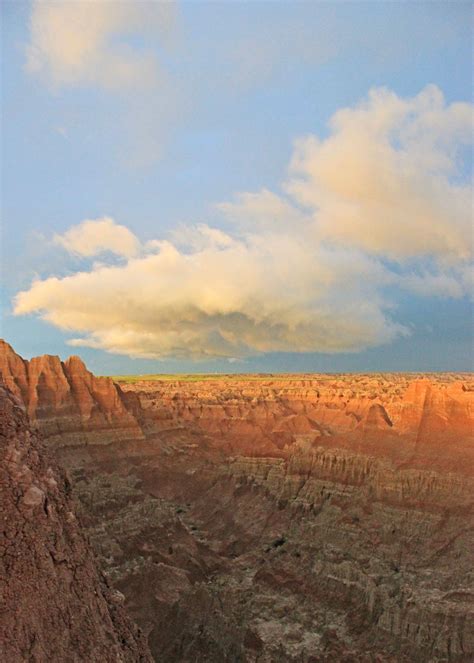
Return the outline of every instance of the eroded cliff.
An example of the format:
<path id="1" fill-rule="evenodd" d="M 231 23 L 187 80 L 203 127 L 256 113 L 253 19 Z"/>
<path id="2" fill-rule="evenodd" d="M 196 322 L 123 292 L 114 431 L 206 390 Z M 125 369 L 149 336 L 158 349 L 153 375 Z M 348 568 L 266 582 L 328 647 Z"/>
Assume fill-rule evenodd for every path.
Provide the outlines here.
<path id="1" fill-rule="evenodd" d="M 116 443 L 126 439 L 143 439 L 143 433 L 133 413 L 133 396 L 125 397 L 120 388 L 110 378 L 97 377 L 88 371 L 80 358 L 74 356 L 63 362 L 56 356 L 46 355 L 34 358 L 29 361 L 21 358 L 8 343 L 0 339 L 0 375 L 5 385 L 25 406 L 31 421 L 38 426 L 46 440 L 55 447 L 64 445 Z"/>
<path id="2" fill-rule="evenodd" d="M 2 611 L 0 623 L 0 659 L 9 663 L 79 662 L 88 661 L 96 663 L 111 662 L 147 663 L 152 660 L 144 637 L 124 612 L 122 595 L 111 587 L 97 568 L 96 561 L 77 520 L 71 496 L 71 486 L 66 477 L 57 467 L 35 433 L 31 431 L 24 410 L 12 394 L 0 385 L 0 449 L 2 524 L 0 571 L 2 599 Z"/>

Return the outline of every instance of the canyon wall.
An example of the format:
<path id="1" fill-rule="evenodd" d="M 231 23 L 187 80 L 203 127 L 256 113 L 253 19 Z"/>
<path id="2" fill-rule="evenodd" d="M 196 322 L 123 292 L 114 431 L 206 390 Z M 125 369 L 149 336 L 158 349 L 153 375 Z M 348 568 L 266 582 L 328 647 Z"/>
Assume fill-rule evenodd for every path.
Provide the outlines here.
<path id="1" fill-rule="evenodd" d="M 1 540 L 0 579 L 3 606 L 0 622 L 0 660 L 10 663 L 58 661 L 105 663 L 146 663 L 152 660 L 143 636 L 125 614 L 122 604 L 124 597 L 110 586 L 96 566 L 96 561 L 76 519 L 69 482 L 50 457 L 36 434 L 30 430 L 24 409 L 9 391 L 0 386 L 0 487 L 3 523 Z"/>

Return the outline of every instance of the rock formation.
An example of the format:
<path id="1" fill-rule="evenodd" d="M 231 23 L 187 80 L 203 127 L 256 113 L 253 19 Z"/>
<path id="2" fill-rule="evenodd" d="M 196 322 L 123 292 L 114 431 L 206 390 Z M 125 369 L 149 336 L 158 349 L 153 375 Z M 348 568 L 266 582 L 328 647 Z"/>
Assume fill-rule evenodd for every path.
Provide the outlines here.
<path id="1" fill-rule="evenodd" d="M 0 624 L 0 660 L 10 663 L 36 662 L 121 662 L 146 663 L 152 660 L 144 638 L 125 614 L 122 604 L 125 597 L 109 586 L 96 566 L 95 558 L 84 537 L 74 511 L 74 505 L 70 496 L 71 486 L 64 474 L 59 471 L 36 435 L 30 430 L 25 412 L 13 395 L 0 386 L 0 429 L 2 532 L 0 570 L 2 605 Z M 17 363 L 20 370 L 25 365 Z"/>
<path id="2" fill-rule="evenodd" d="M 16 354 L 9 344 L 0 339 L 0 376 L 7 388 L 22 401 L 27 410 L 30 420 L 36 423 L 46 439 L 54 446 L 90 443 L 95 444 L 105 444 L 126 439 L 143 439 L 143 433 L 133 413 L 129 398 L 125 399 L 120 388 L 108 378 L 96 377 L 88 371 L 79 357 L 71 357 L 65 362 L 61 362 L 58 356 L 47 355 L 34 358 L 30 361 L 24 360 Z"/>
<path id="3" fill-rule="evenodd" d="M 393 375 L 389 376 L 319 376 L 251 379 L 235 378 L 188 382 L 145 382 L 123 385 L 123 389 L 137 394 L 142 408 L 141 421 L 149 437 L 139 452 L 136 445 L 111 463 L 109 449 L 95 450 L 85 467 L 99 464 L 115 474 L 129 474 L 131 456 L 142 490 L 179 511 L 179 520 L 199 542 L 202 557 L 217 553 L 204 582 L 190 577 L 182 562 L 170 555 L 166 563 L 185 571 L 189 582 L 165 611 L 166 635 L 150 640 L 156 660 L 184 661 L 229 660 L 268 661 L 470 661 L 474 653 L 473 518 L 474 467 L 472 375 L 419 376 Z M 122 569 L 120 585 L 124 593 L 136 594 Z M 190 636 L 197 631 L 203 635 L 198 642 Z M 208 643 L 207 659 L 202 638 Z M 160 559 L 155 549 L 150 558 Z"/>
<path id="4" fill-rule="evenodd" d="M 138 381 L 115 386 L 118 402 L 135 422 L 140 434 L 103 445 L 101 430 L 70 446 L 60 441 L 61 434 L 48 438 L 60 463 L 69 470 L 81 517 L 108 581 L 126 597 L 127 609 L 146 634 L 154 660 L 172 663 L 276 663 L 317 663 L 333 661 L 368 663 L 466 663 L 474 659 L 474 417 L 474 379 L 468 374 L 413 375 L 367 375 L 240 376 L 190 381 Z M 36 422 L 53 421 L 68 396 L 45 396 L 28 365 L 10 352 L 2 370 L 26 405 L 33 401 L 29 389 L 34 382 L 39 402 L 48 403 L 45 417 L 35 408 Z M 75 421 L 93 431 L 95 407 L 114 427 L 120 416 L 108 414 L 115 400 L 94 398 L 93 410 L 78 408 Z M 79 387 L 73 387 L 69 361 L 57 373 L 62 392 L 78 394 Z"/>

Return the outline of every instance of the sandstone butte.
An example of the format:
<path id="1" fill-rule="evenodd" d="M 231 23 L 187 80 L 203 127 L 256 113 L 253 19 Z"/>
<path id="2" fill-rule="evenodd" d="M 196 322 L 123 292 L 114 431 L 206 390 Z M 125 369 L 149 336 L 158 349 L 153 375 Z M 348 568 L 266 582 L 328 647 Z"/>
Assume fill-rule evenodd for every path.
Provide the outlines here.
<path id="1" fill-rule="evenodd" d="M 472 374 L 409 374 L 242 376 L 190 381 L 139 381 L 117 384 L 110 379 L 94 377 L 76 356 L 63 363 L 52 355 L 24 361 L 7 343 L 0 342 L 0 363 L 2 415 L 2 504 L 7 506 L 2 576 L 6 578 L 7 611 L 1 617 L 8 661 L 147 661 L 145 637 L 154 660 L 162 662 L 287 662 L 460 663 L 474 660 L 474 434 L 474 380 Z"/>

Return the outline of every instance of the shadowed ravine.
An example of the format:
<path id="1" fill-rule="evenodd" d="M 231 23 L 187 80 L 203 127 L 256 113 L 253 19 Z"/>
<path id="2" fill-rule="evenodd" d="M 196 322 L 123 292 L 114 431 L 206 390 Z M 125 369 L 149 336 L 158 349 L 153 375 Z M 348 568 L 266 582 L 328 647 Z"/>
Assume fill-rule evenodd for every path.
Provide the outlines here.
<path id="1" fill-rule="evenodd" d="M 473 517 L 474 457 L 474 380 L 470 374 L 392 375 L 305 375 L 223 379 L 115 382 L 91 375 L 77 357 L 64 362 L 49 356 L 23 361 L 6 342 L 0 345 L 0 373 L 4 384 L 45 439 L 49 452 L 69 474 L 77 517 L 87 533 L 99 565 L 130 616 L 145 633 L 156 662 L 376 662 L 471 661 L 474 656 L 474 521 Z M 48 531 L 47 514 L 36 525 Z M 144 655 L 130 645 L 133 661 Z M 81 611 L 81 595 L 71 599 Z M 45 627 L 39 618 L 31 628 Z M 87 661 L 106 660 L 91 654 Z"/>

